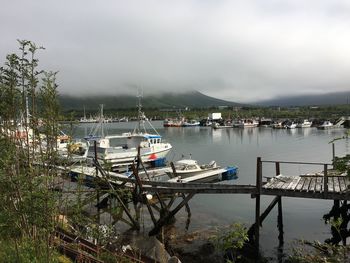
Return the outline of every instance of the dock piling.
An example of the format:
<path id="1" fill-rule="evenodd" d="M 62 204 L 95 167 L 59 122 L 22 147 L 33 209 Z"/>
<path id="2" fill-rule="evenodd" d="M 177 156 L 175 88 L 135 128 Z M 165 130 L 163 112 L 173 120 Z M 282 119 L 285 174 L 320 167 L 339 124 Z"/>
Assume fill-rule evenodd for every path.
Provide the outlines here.
<path id="1" fill-rule="evenodd" d="M 324 189 L 323 194 L 324 194 L 324 198 L 327 198 L 328 194 L 328 180 L 327 171 L 328 167 L 327 169 L 327 164 L 324 164 L 324 186 L 323 184 Z"/>
<path id="2" fill-rule="evenodd" d="M 255 217 L 255 245 L 257 249 L 258 252 L 259 250 L 259 238 L 260 218 L 260 196 L 262 185 L 262 168 L 261 157 L 258 157 L 257 160 L 257 168 L 256 187 L 257 193 L 255 197 L 256 198 Z"/>
<path id="3" fill-rule="evenodd" d="M 284 243 L 284 239 L 283 224 L 283 220 L 282 203 L 282 197 L 280 196 L 278 196 L 278 219 L 277 217 L 278 224 L 279 236 L 278 234 L 279 243 L 279 247 L 282 247 Z"/>

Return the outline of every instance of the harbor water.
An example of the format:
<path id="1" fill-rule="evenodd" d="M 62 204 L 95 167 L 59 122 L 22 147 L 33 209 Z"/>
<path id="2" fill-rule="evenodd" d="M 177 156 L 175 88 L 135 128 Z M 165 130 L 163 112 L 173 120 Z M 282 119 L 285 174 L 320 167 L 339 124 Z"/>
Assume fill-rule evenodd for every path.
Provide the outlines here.
<path id="1" fill-rule="evenodd" d="M 221 166 L 235 165 L 239 167 L 238 179 L 225 182 L 235 184 L 255 184 L 256 176 L 256 159 L 261 156 L 262 160 L 331 163 L 332 157 L 332 146 L 329 142 L 336 138 L 343 137 L 347 130 L 341 129 L 319 130 L 315 128 L 294 129 L 290 130 L 265 128 L 251 128 L 245 129 L 235 128 L 219 129 L 215 130 L 209 127 L 185 127 L 181 128 L 173 127 L 163 128 L 162 122 L 158 121 L 152 123 L 162 137 L 173 145 L 173 149 L 168 156 L 168 161 L 174 161 L 179 159 L 183 156 L 190 157 L 201 163 L 207 163 L 214 159 Z M 254 222 L 255 210 L 255 200 L 248 194 L 198 194 L 189 202 L 192 215 L 188 231 L 210 230 L 238 222 L 244 223 L 248 227 Z M 282 198 L 285 249 L 289 249 L 296 239 L 317 240 L 322 241 L 331 237 L 330 226 L 325 224 L 322 218 L 332 208 L 332 201 L 297 198 Z M 261 230 L 261 249 L 271 256 L 277 251 L 278 243 L 277 216 L 277 207 L 275 207 L 263 223 Z M 281 163 L 281 175 L 296 175 L 322 171 L 323 166 L 288 165 Z M 106 123 L 105 127 L 108 134 L 113 134 L 131 131 L 137 123 L 131 122 L 124 123 Z M 349 139 L 335 141 L 335 156 L 343 156 L 350 153 L 350 143 Z M 88 134 L 94 124 L 81 124 L 74 129 L 74 136 L 80 138 Z M 185 231 L 186 211 L 181 211 L 177 216 L 176 227 L 178 231 Z M 263 170 L 263 176 L 270 177 L 275 175 L 275 166 L 264 163 Z M 273 197 L 263 196 L 261 207 L 262 212 L 268 205 Z"/>

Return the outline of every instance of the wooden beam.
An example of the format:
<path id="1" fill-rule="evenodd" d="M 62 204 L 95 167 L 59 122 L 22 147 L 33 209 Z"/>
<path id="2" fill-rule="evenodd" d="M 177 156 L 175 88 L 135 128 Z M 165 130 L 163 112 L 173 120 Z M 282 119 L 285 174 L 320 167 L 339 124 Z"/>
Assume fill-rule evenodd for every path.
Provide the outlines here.
<path id="1" fill-rule="evenodd" d="M 166 216 L 160 218 L 157 222 L 153 229 L 149 232 L 149 236 L 151 236 L 156 235 L 165 224 L 189 201 L 194 195 L 194 193 L 189 193 L 176 208 L 168 213 Z"/>
<path id="2" fill-rule="evenodd" d="M 274 207 L 278 202 L 280 198 L 279 196 L 276 196 L 265 210 L 260 216 L 260 226 L 261 226 L 263 222 Z"/>

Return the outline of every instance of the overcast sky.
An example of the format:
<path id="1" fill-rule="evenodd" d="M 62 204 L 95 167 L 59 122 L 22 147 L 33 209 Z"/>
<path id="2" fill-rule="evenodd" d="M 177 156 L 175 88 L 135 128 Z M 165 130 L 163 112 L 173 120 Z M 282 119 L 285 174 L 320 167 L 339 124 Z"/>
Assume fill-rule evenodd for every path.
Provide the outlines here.
<path id="1" fill-rule="evenodd" d="M 6 54 L 16 51 L 18 46 L 15 39 L 27 39 L 45 47 L 46 51 L 41 51 L 38 57 L 42 68 L 59 72 L 58 81 L 60 93 L 78 94 L 118 94 L 127 90 L 135 91 L 135 87 L 143 87 L 145 95 L 157 91 L 177 91 L 196 90 L 218 98 L 239 102 L 246 102 L 286 95 L 294 95 L 308 93 L 321 93 L 350 90 L 350 1 L 324 0 L 244 0 L 240 1 L 226 0 L 180 0 L 174 1 L 158 0 L 121 1 L 115 0 L 92 1 L 86 0 L 57 1 L 41 0 L 0 0 L 1 5 L 0 14 L 0 50 L 1 64 L 4 64 Z"/>

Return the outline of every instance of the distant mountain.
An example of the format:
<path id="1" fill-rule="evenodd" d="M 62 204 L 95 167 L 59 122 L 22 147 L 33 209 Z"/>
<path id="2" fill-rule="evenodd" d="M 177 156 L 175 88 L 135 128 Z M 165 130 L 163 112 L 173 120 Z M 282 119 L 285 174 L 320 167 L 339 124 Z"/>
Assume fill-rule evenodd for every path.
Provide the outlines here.
<path id="1" fill-rule="evenodd" d="M 266 106 L 296 106 L 319 105 L 333 105 L 350 104 L 350 91 L 346 92 L 336 92 L 319 95 L 306 95 L 292 96 L 280 97 L 269 100 L 254 102 L 251 104 Z"/>
<path id="2" fill-rule="evenodd" d="M 210 97 L 196 91 L 192 91 L 185 93 L 166 93 L 159 95 L 151 95 L 143 97 L 142 104 L 144 108 L 160 108 L 164 109 L 169 108 L 182 108 L 186 107 L 193 108 L 205 108 L 221 106 L 236 106 L 240 104 Z M 109 96 L 105 95 L 97 96 L 77 97 L 65 95 L 60 95 L 59 99 L 61 106 L 64 110 L 82 110 L 84 106 L 88 110 L 97 110 L 100 104 L 104 104 L 104 109 L 118 109 L 135 108 L 137 104 L 137 100 L 136 96 L 126 95 L 119 95 Z"/>

